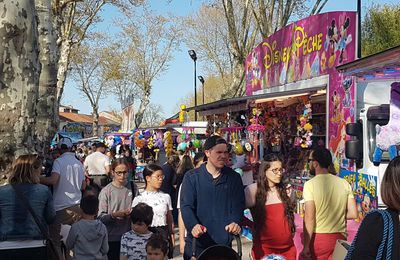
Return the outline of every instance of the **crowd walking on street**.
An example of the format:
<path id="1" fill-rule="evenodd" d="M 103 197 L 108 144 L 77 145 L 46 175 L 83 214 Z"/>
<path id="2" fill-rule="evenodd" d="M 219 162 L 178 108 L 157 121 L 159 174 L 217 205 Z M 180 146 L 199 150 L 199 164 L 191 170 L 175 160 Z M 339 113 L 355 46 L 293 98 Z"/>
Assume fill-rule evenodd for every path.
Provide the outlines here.
<path id="1" fill-rule="evenodd" d="M 42 175 L 42 159 L 36 155 L 22 155 L 16 159 L 7 184 L 0 187 L 0 259 L 122 259 L 171 259 L 180 253 L 187 260 L 197 258 L 213 246 L 220 245 L 231 247 L 234 237 L 240 235 L 243 227 L 251 227 L 253 236 L 251 254 L 243 255 L 242 259 L 292 259 L 331 259 L 338 239 L 346 240 L 346 220 L 357 218 L 357 209 L 349 182 L 331 173 L 332 158 L 329 150 L 323 147 L 316 147 L 309 155 L 308 161 L 311 175 L 316 175 L 304 184 L 304 211 L 303 248 L 297 248 L 294 239 L 297 228 L 295 221 L 296 203 L 295 192 L 285 178 L 285 163 L 277 153 L 271 153 L 264 156 L 254 183 L 244 187 L 240 174 L 229 167 L 230 146 L 223 137 L 215 135 L 206 139 L 202 148 L 193 158 L 188 154 L 170 156 L 165 164 L 160 166 L 154 163 L 147 164 L 143 169 L 144 188 L 140 190 L 132 165 L 137 164 L 128 147 L 119 158 L 105 156 L 105 144 L 96 144 L 94 151 L 81 162 L 72 150 L 73 146 L 71 140 L 64 138 L 58 142 L 59 157 L 53 161 L 51 175 Z M 400 158 L 396 157 L 389 165 L 382 180 L 382 195 L 388 210 L 370 213 L 366 216 L 349 251 L 348 259 L 374 259 L 378 256 L 388 259 L 399 259 L 399 204 L 397 199 L 400 195 Z M 243 216 L 245 208 L 251 209 L 252 221 Z M 179 244 L 179 250 L 175 250 L 176 240 Z M 174 209 L 178 213 L 174 219 Z"/>

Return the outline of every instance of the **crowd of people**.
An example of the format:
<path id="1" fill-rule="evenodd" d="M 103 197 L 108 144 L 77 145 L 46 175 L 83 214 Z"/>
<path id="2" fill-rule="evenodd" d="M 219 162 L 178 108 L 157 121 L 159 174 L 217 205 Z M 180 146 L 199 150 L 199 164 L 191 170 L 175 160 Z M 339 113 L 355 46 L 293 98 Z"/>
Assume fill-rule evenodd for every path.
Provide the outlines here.
<path id="1" fill-rule="evenodd" d="M 332 157 L 326 148 L 318 147 L 310 153 L 308 160 L 311 174 L 316 176 L 305 183 L 303 194 L 305 203 L 303 248 L 296 248 L 294 241 L 296 199 L 290 185 L 285 179 L 285 165 L 280 156 L 274 153 L 268 154 L 262 160 L 254 183 L 243 187 L 241 176 L 229 166 L 229 144 L 221 136 L 211 136 L 205 140 L 202 150 L 194 155 L 183 153 L 170 156 L 164 165 L 148 164 L 143 169 L 144 190 L 140 193 L 135 181 L 135 160 L 129 146 L 121 146 L 117 152 L 113 150 L 107 151 L 104 143 L 96 143 L 89 155 L 83 154 L 78 150 L 72 151 L 73 144 L 69 138 L 62 138 L 58 145 L 59 156 L 52 164 L 51 171 L 43 171 L 41 158 L 36 155 L 22 155 L 15 160 L 7 185 L 0 186 L 0 259 L 122 259 L 173 259 L 175 242 L 174 225 L 179 224 L 179 250 L 185 260 L 198 256 L 214 245 L 231 246 L 234 236 L 240 235 L 242 225 L 250 226 L 253 231 L 253 244 L 250 259 L 261 259 L 273 254 L 283 259 L 331 259 L 337 239 L 346 239 L 346 219 L 356 219 L 358 214 L 351 187 L 346 181 L 331 173 Z M 388 215 L 374 213 L 367 215 L 349 252 L 349 259 L 374 259 L 380 254 L 389 259 L 399 259 L 399 213 L 400 205 L 397 199 L 400 194 L 400 158 L 396 158 L 389 164 L 382 181 L 382 197 L 388 208 Z M 386 232 L 385 215 L 392 219 L 392 242 L 382 245 Z M 243 214 L 246 207 L 250 209 L 253 221 L 244 221 Z M 371 229 L 377 235 L 372 239 L 366 239 Z"/>

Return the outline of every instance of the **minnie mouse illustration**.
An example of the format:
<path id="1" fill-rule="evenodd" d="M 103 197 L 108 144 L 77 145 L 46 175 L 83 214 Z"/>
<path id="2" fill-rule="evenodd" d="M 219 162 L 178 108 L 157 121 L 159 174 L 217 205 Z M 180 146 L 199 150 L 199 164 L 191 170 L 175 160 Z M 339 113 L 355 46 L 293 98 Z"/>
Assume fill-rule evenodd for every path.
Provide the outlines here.
<path id="1" fill-rule="evenodd" d="M 340 39 L 338 44 L 338 48 L 340 51 L 339 59 L 339 63 L 342 63 L 343 59 L 343 54 L 347 44 L 350 42 L 351 42 L 352 38 L 351 35 L 347 35 L 347 29 L 348 29 L 350 25 L 350 21 L 349 17 L 346 17 L 345 20 L 344 24 L 341 26 L 340 31 Z"/>

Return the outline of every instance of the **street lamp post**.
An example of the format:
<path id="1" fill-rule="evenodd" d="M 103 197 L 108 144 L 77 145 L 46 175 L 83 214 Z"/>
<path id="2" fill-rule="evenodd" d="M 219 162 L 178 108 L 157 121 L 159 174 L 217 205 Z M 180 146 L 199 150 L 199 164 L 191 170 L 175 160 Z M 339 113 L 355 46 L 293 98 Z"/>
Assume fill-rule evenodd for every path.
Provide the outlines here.
<path id="1" fill-rule="evenodd" d="M 194 62 L 194 90 L 195 110 L 195 121 L 197 121 L 197 99 L 196 82 L 196 66 L 197 56 L 195 51 L 193 50 L 189 50 L 188 52 L 190 56 Z"/>
<path id="2" fill-rule="evenodd" d="M 204 85 L 205 81 L 204 78 L 202 76 L 198 76 L 199 81 L 202 83 L 202 103 L 204 106 L 205 102 L 205 97 L 204 99 L 205 95 L 204 93 L 205 91 Z M 203 116 L 203 122 L 204 120 L 204 114 Z"/>
<path id="3" fill-rule="evenodd" d="M 205 92 L 204 87 L 205 80 L 204 79 L 202 76 L 198 76 L 199 81 L 202 83 L 202 90 L 203 88 L 202 97 L 202 104 L 204 105 L 205 102 L 204 93 Z"/>

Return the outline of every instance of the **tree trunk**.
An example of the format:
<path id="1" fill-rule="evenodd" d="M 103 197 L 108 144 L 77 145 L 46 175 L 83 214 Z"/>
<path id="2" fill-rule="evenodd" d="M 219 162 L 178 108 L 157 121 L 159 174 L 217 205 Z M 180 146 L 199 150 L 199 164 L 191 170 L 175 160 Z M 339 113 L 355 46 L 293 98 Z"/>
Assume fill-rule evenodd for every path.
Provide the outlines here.
<path id="1" fill-rule="evenodd" d="M 35 105 L 37 100 L 39 73 L 37 30 L 34 4 L 34 0 L 22 0 L 18 1 L 0 1 L 0 8 L 2 14 L 0 17 L 0 37 L 1 41 L 0 50 L 0 123 L 0 163 L 0 167 L 2 172 L 7 170 L 11 165 L 12 160 L 16 157 L 20 155 L 34 152 Z"/>
<path id="2" fill-rule="evenodd" d="M 69 64 L 72 45 L 70 40 L 61 40 L 60 53 L 58 62 L 57 83 L 57 104 L 61 104 L 60 103 L 62 96 L 67 75 Z"/>
<path id="3" fill-rule="evenodd" d="M 50 146 L 51 141 L 58 128 L 58 104 L 56 96 L 57 94 L 57 52 L 56 35 L 53 28 L 51 2 L 50 0 L 36 0 L 36 8 L 38 20 L 39 41 L 40 49 L 39 57 L 41 65 L 41 72 L 39 80 L 39 98 L 37 106 L 36 131 L 37 141 L 36 148 L 39 153 L 46 154 Z"/>
<path id="4" fill-rule="evenodd" d="M 245 91 L 244 80 L 245 75 L 244 66 L 243 67 L 244 62 L 243 58 L 235 56 L 233 60 L 233 80 L 231 84 L 227 90 L 221 95 L 221 98 L 229 98 L 234 97 L 241 96 L 243 95 Z"/>
<path id="5" fill-rule="evenodd" d="M 92 114 L 93 118 L 92 131 L 92 136 L 98 136 L 99 117 L 98 108 L 97 106 L 93 106 L 92 108 L 93 110 Z"/>
<path id="6" fill-rule="evenodd" d="M 150 102 L 150 96 L 151 90 L 150 92 L 150 87 L 144 87 L 147 89 L 144 94 L 141 100 L 140 105 L 137 112 L 135 116 L 135 124 L 136 128 L 139 128 L 143 120 L 144 114 L 146 109 Z"/>

